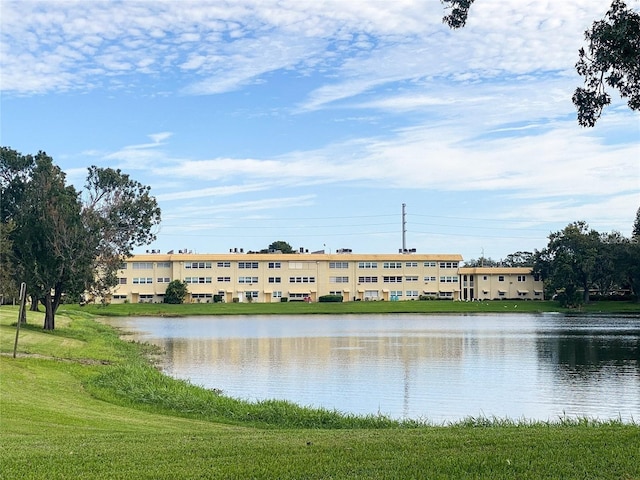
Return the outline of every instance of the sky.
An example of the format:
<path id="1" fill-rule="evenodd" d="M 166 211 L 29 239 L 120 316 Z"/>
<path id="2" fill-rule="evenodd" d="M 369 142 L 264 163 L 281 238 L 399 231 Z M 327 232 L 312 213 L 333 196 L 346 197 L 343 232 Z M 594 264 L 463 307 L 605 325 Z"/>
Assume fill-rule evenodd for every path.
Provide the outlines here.
<path id="1" fill-rule="evenodd" d="M 582 80 L 573 69 L 587 29 L 607 12 L 609 0 L 476 0 L 465 28 L 453 31 L 441 22 L 445 11 L 439 0 L 392 0 L 82 1 L 0 1 L 0 143 L 24 154 L 46 151 L 66 173 L 68 182 L 81 189 L 89 165 L 117 168 L 150 188 L 163 213 L 155 242 L 134 251 L 183 249 L 199 253 L 226 253 L 229 249 L 260 250 L 279 240 L 309 251 L 351 249 L 355 253 L 397 253 L 403 247 L 422 253 L 458 253 L 468 260 L 483 256 L 497 260 L 515 252 L 540 250 L 547 245 L 549 234 L 581 219 L 600 232 L 618 231 L 629 237 L 640 201 L 640 117 L 613 91 L 613 101 L 594 128 L 579 127 L 571 96 Z M 628 0 L 633 9 L 640 9 L 639 0 Z"/>

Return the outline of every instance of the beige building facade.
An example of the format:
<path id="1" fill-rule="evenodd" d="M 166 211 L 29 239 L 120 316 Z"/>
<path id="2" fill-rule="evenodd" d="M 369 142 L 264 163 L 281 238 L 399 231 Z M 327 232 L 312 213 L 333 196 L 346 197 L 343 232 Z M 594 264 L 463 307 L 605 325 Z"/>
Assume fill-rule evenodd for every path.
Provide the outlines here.
<path id="1" fill-rule="evenodd" d="M 181 253 L 152 253 L 132 256 L 125 261 L 118 273 L 119 283 L 108 300 L 112 303 L 162 303 L 168 283 L 175 280 L 187 282 L 189 292 L 188 303 L 210 303 L 220 299 L 225 302 L 254 302 L 309 301 L 314 302 L 324 295 L 341 295 L 344 301 L 374 301 L 417 300 L 423 298 L 458 300 L 470 300 L 490 298 L 543 298 L 533 293 L 542 290 L 542 283 L 534 281 L 530 269 L 472 269 L 461 267 L 462 257 L 457 254 L 404 254 L 300 253 L 288 254 L 274 253 L 256 254 L 252 253 L 200 254 Z"/>
<path id="2" fill-rule="evenodd" d="M 462 267 L 459 272 L 461 280 L 461 300 L 484 300 L 507 299 L 535 299 L 540 300 L 544 299 L 542 279 L 532 274 L 532 269 L 528 267 Z"/>

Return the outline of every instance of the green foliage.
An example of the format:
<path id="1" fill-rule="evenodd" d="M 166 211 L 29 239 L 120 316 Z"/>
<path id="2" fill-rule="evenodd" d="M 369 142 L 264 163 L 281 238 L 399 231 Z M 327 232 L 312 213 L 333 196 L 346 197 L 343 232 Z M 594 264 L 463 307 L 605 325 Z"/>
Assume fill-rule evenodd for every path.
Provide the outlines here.
<path id="1" fill-rule="evenodd" d="M 289 243 L 279 240 L 281 241 L 275 241 L 269 245 L 269 247 L 260 251 L 260 253 L 278 252 L 278 251 L 284 254 L 290 254 L 295 252 Z"/>
<path id="2" fill-rule="evenodd" d="M 622 98 L 628 98 L 629 109 L 636 111 L 640 109 L 640 14 L 627 6 L 623 0 L 612 0 L 611 5 L 603 20 L 594 22 L 590 30 L 585 31 L 585 37 L 589 44 L 586 50 L 582 47 L 579 51 L 579 59 L 575 66 L 578 74 L 584 77 L 584 87 L 577 87 L 572 98 L 577 110 L 578 124 L 587 127 L 593 127 L 601 115 L 604 107 L 610 104 L 611 98 L 606 89 L 606 85 L 617 90 Z M 468 17 L 469 9 L 475 0 L 440 0 L 450 12 L 442 19 L 452 29 L 464 27 Z"/>
<path id="3" fill-rule="evenodd" d="M 592 127 L 600 117 L 604 107 L 610 104 L 611 98 L 606 89 L 606 85 L 617 90 L 622 98 L 628 98 L 628 105 L 631 110 L 640 110 L 640 14 L 627 7 L 623 0 L 613 0 L 611 6 L 604 19 L 593 23 L 591 29 L 585 32 L 585 37 L 589 44 L 586 51 L 583 47 L 579 51 L 579 60 L 576 65 L 577 72 L 584 77 L 584 87 L 577 88 L 573 96 L 573 101 L 578 110 L 578 120 L 581 126 Z"/>
<path id="4" fill-rule="evenodd" d="M 179 280 L 172 280 L 168 285 L 165 294 L 164 299 L 164 303 L 171 304 L 182 304 L 188 294 L 188 287 L 187 283 Z"/>
<path id="5" fill-rule="evenodd" d="M 321 302 L 342 302 L 343 300 L 343 296 L 341 295 L 324 295 L 319 297 L 318 301 Z"/>
<path id="6" fill-rule="evenodd" d="M 1 260 L 11 274 L 14 283 L 26 282 L 35 308 L 40 301 L 45 307 L 44 329 L 51 330 L 55 329 L 55 314 L 63 297 L 79 299 L 84 292 L 104 298 L 109 289 L 117 283 L 116 273 L 123 258 L 131 254 L 131 247 L 147 243 L 155 238 L 150 229 L 160 221 L 160 212 L 154 198 L 149 195 L 149 188 L 134 181 L 118 170 L 90 167 L 83 195 L 72 186 L 66 184 L 65 174 L 45 152 L 25 156 L 7 147 L 0 149 L 1 214 L 3 235 L 10 250 Z"/>

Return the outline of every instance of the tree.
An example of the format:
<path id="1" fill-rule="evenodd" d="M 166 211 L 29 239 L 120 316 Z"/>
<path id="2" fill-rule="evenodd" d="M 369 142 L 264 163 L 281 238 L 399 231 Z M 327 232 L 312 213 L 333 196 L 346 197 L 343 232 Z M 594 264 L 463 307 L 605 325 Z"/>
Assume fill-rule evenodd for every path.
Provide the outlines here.
<path id="1" fill-rule="evenodd" d="M 165 294 L 164 299 L 164 303 L 171 304 L 182 304 L 188 293 L 188 287 L 186 282 L 178 280 L 172 280 L 168 285 Z"/>
<path id="2" fill-rule="evenodd" d="M 535 255 L 534 274 L 541 274 L 550 295 L 558 294 L 562 303 L 568 306 L 576 306 L 581 303 L 589 303 L 589 292 L 593 282 L 599 260 L 600 246 L 600 235 L 596 230 L 591 230 L 585 222 L 580 221 L 572 223 L 559 232 L 552 233 L 549 237 L 549 242 L 547 247 Z"/>
<path id="3" fill-rule="evenodd" d="M 150 228 L 160 222 L 160 212 L 154 198 L 149 195 L 149 188 L 131 180 L 118 170 L 90 167 L 86 189 L 86 203 L 82 202 L 81 194 L 72 186 L 66 185 L 65 174 L 45 152 L 39 152 L 35 157 L 24 156 L 13 150 L 3 147 L 0 173 L 3 200 L 8 199 L 8 206 L 2 209 L 2 224 L 15 223 L 15 230 L 8 235 L 12 246 L 10 255 L 11 263 L 15 268 L 15 278 L 26 280 L 35 308 L 39 302 L 45 306 L 44 329 L 51 330 L 55 328 L 55 313 L 64 295 L 76 297 L 85 292 L 104 293 L 116 282 L 115 274 L 123 258 L 130 255 L 132 247 L 147 243 L 155 238 Z"/>
<path id="4" fill-rule="evenodd" d="M 612 0 L 611 5 L 603 20 L 595 21 L 590 29 L 584 33 L 589 47 L 579 49 L 579 59 L 575 66 L 578 74 L 584 77 L 584 87 L 576 88 L 572 100 L 577 109 L 578 124 L 592 128 L 600 117 L 605 106 L 610 104 L 611 98 L 606 89 L 606 85 L 617 90 L 622 98 L 628 98 L 628 107 L 635 111 L 640 109 L 640 14 L 627 6 L 623 0 Z M 475 0 L 441 0 L 449 12 L 442 20 L 453 29 L 465 26 L 470 7 Z"/>
<path id="5" fill-rule="evenodd" d="M 283 252 L 281 253 L 286 254 L 294 253 L 294 251 L 290 244 L 284 241 L 275 241 L 270 244 L 268 248 L 260 251 L 260 253 L 267 253 L 277 251 Z"/>
<path id="6" fill-rule="evenodd" d="M 632 240 L 635 240 L 636 242 L 640 242 L 640 207 L 639 207 L 636 213 L 636 215 L 632 230 Z"/>

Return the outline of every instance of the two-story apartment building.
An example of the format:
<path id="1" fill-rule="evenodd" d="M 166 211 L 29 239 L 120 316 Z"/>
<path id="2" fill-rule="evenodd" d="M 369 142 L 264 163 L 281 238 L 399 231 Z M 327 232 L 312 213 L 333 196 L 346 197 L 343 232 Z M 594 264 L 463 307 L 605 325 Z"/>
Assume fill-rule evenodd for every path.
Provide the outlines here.
<path id="1" fill-rule="evenodd" d="M 530 267 L 461 267 L 459 273 L 461 280 L 461 300 L 522 299 L 543 299 L 543 281 L 538 277 L 533 275 Z"/>
<path id="2" fill-rule="evenodd" d="M 503 268 L 499 274 L 490 269 L 461 269 L 462 256 L 458 254 L 404 254 L 300 253 L 289 254 L 275 253 L 260 253 L 196 254 L 187 252 L 165 254 L 159 253 L 136 255 L 127 259 L 118 273 L 119 281 L 110 298 L 111 303 L 162 302 L 168 284 L 174 279 L 187 282 L 190 296 L 188 302 L 213 302 L 216 295 L 226 301 L 280 302 L 283 297 L 291 301 L 317 301 L 321 295 L 342 295 L 344 301 L 411 300 L 427 297 L 436 299 L 469 300 L 488 298 L 535 298 L 534 291 L 542 291 L 542 285 L 535 284 L 529 268 L 518 272 Z M 520 282 L 514 287 L 509 287 L 512 281 Z M 526 291 L 531 292 L 530 296 L 518 293 Z M 491 272 L 476 272 L 476 270 L 491 270 Z M 500 275 L 509 280 L 497 280 Z M 524 281 L 519 281 L 520 275 L 524 276 Z"/>

